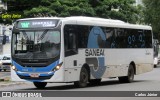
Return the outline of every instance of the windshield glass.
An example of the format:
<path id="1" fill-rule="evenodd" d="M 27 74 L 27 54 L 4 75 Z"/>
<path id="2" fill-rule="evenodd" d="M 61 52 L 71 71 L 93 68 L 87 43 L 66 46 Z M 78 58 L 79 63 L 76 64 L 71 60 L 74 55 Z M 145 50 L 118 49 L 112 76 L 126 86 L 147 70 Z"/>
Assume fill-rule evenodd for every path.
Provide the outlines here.
<path id="1" fill-rule="evenodd" d="M 55 30 L 51 30 L 47 29 L 48 30 L 38 30 L 30 31 L 24 30 L 14 33 L 13 31 L 12 40 L 12 53 L 15 58 L 26 59 L 45 59 L 54 58 L 58 56 L 60 52 L 60 31 Z"/>
<path id="2" fill-rule="evenodd" d="M 4 56 L 2 60 L 10 60 L 10 57 Z"/>

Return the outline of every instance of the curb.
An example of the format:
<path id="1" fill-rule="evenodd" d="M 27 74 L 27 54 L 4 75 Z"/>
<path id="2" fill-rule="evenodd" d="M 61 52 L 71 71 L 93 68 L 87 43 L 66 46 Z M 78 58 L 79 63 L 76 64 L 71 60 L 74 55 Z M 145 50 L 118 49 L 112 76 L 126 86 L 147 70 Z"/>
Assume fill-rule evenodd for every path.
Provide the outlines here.
<path id="1" fill-rule="evenodd" d="M 9 81 L 10 81 L 10 77 L 3 77 L 5 78 L 0 78 L 0 82 Z"/>
<path id="2" fill-rule="evenodd" d="M 5 78 L 1 78 L 0 81 L 0 87 L 4 87 L 17 85 L 26 84 L 23 82 L 12 82 L 10 79 L 10 77 L 3 77 Z"/>
<path id="3" fill-rule="evenodd" d="M 9 83 L 3 83 L 5 82 L 1 83 L 0 82 L 0 87 L 4 87 L 11 86 L 19 85 L 26 84 L 24 82 L 12 83 L 13 82 Z"/>

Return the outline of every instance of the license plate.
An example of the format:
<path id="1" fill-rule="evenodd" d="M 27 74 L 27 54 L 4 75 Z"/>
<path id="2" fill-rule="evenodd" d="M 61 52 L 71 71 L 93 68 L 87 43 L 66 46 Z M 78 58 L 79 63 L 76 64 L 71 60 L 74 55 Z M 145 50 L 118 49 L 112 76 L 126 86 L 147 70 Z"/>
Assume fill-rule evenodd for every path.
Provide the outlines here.
<path id="1" fill-rule="evenodd" d="M 41 75 L 40 74 L 34 73 L 29 75 L 31 76 L 29 77 L 37 78 Z"/>

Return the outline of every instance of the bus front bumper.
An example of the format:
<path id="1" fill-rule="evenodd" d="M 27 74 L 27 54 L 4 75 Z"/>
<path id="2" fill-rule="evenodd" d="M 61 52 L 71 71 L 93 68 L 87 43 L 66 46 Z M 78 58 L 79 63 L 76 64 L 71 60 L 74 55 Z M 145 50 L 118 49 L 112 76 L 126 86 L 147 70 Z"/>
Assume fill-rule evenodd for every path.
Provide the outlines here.
<path id="1" fill-rule="evenodd" d="M 37 80 L 41 80 L 50 79 L 54 74 L 54 72 L 53 71 L 49 72 L 29 72 L 31 73 L 27 72 L 23 72 L 17 71 L 16 74 L 22 79 L 33 80 L 31 79 Z"/>

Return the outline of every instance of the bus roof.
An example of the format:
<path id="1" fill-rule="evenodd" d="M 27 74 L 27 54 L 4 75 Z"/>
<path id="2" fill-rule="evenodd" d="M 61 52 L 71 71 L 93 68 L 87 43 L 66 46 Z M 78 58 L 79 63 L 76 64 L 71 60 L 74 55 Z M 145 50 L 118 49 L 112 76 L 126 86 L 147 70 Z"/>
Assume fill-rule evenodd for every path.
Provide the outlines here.
<path id="1" fill-rule="evenodd" d="M 44 17 L 34 18 L 30 18 L 20 19 L 16 21 L 28 20 L 43 19 L 57 19 L 62 21 L 66 23 L 67 24 L 73 24 L 69 22 L 74 21 L 76 22 L 76 24 L 81 25 L 86 25 L 101 26 L 115 27 L 124 28 L 128 28 L 139 29 L 143 29 L 152 30 L 151 26 L 143 25 L 133 24 L 127 23 L 123 21 L 120 20 L 108 19 L 93 17 L 77 16 L 73 16 L 69 17 Z"/>

